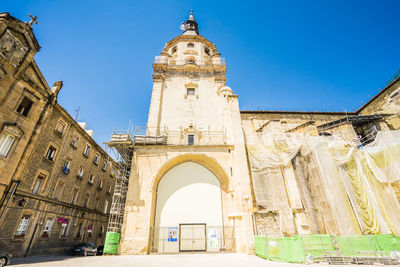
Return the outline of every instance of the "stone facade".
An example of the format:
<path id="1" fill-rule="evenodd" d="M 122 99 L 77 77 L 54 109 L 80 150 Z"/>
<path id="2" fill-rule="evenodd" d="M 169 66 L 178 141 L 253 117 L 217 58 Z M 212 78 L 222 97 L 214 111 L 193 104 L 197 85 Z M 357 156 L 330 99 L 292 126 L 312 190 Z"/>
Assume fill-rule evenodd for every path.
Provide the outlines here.
<path id="1" fill-rule="evenodd" d="M 323 136 L 339 137 L 357 147 L 371 143 L 379 130 L 398 130 L 400 89 L 398 77 L 374 98 L 356 112 L 300 112 L 278 111 L 239 111 L 238 96 L 233 94 L 233 90 L 225 85 L 226 79 L 225 75 L 226 67 L 215 45 L 199 34 L 192 14 L 182 26 L 183 34 L 168 42 L 153 64 L 153 88 L 147 125 L 141 134 L 136 135 L 133 156 L 132 171 L 130 179 L 119 252 L 123 254 L 137 254 L 163 251 L 157 249 L 158 240 L 155 232 L 157 227 L 154 219 L 157 207 L 158 184 L 165 174 L 180 164 L 187 162 L 198 163 L 212 172 L 220 182 L 222 201 L 223 227 L 234 227 L 233 251 L 251 253 L 254 234 L 288 236 L 295 234 L 329 233 L 336 234 L 361 234 L 349 201 L 346 196 L 336 201 L 334 194 L 343 194 L 341 182 L 335 184 L 320 172 L 320 162 L 308 151 L 301 151 L 302 157 L 298 157 L 277 169 L 276 173 L 262 177 L 265 189 L 266 205 L 259 205 L 256 200 L 254 178 L 247 143 L 249 137 L 261 132 L 272 133 L 282 137 L 291 135 L 316 137 Z M 344 217 L 338 216 L 338 207 L 343 210 Z M 338 191 L 330 191 L 334 186 Z M 313 149 L 308 147 L 303 150 Z"/>
<path id="2" fill-rule="evenodd" d="M 115 181 L 116 164 L 109 156 L 91 137 L 92 131 L 85 130 L 85 123 L 77 123 L 57 101 L 57 95 L 62 86 L 62 82 L 56 82 L 50 91 L 32 57 L 25 58 L 29 63 L 17 58 L 5 48 L 13 37 L 10 33 L 16 31 L 17 26 L 32 31 L 31 26 L 18 21 L 4 12 L 0 17 L 0 24 L 3 34 L 0 38 L 0 58 L 9 60 L 0 66 L 7 72 L 7 76 L 0 77 L 1 97 L 0 115 L 3 121 L 2 132 L 15 137 L 6 155 L 0 158 L 0 179 L 3 186 L 0 225 L 0 250 L 10 252 L 15 256 L 50 253 L 58 253 L 70 251 L 73 245 L 85 241 L 100 245 L 104 244 Z M 12 68 L 19 64 L 26 65 L 22 72 L 33 78 L 26 81 L 18 75 L 12 76 Z M 25 111 L 20 109 L 21 101 L 25 105 L 24 96 L 32 100 L 31 106 L 25 106 Z M 16 40 L 10 47 L 24 51 Z"/>
<path id="3" fill-rule="evenodd" d="M 239 109 L 238 98 L 229 87 L 225 86 L 225 75 L 226 67 L 215 46 L 204 37 L 197 35 L 196 30 L 187 30 L 184 34 L 177 37 L 166 44 L 161 54 L 154 62 L 153 89 L 147 126 L 144 139 L 140 142 L 140 136 L 136 136 L 133 158 L 133 163 L 126 204 L 124 225 L 121 235 L 120 253 L 127 254 L 158 252 L 155 242 L 155 218 L 158 183 L 167 172 L 182 163 L 193 162 L 201 165 L 211 171 L 219 181 L 222 201 L 222 224 L 218 229 L 234 229 L 233 235 L 225 234 L 226 239 L 221 242 L 219 249 L 241 252 L 249 251 L 252 246 L 252 218 L 251 189 Z"/>
<path id="4" fill-rule="evenodd" d="M 58 92 L 51 90 L 41 73 L 33 59 L 34 55 L 39 51 L 40 47 L 29 25 L 21 22 L 11 16 L 7 13 L 0 13 L 0 119 L 1 123 L 0 134 L 2 138 L 8 137 L 12 146 L 4 145 L 0 154 L 0 194 L 1 196 L 8 187 L 12 179 L 17 180 L 19 175 L 20 166 L 25 164 L 27 160 L 27 156 L 33 148 L 32 144 L 36 141 L 40 126 L 48 115 L 48 109 L 52 99 L 56 97 Z"/>

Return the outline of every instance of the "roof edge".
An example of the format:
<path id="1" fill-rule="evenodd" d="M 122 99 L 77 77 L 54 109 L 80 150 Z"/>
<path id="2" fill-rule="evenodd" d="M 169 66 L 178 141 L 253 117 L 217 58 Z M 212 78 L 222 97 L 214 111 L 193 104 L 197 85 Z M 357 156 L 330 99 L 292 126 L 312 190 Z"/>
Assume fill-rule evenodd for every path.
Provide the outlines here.
<path id="1" fill-rule="evenodd" d="M 367 102 L 363 105 L 357 110 L 354 112 L 357 114 L 361 112 L 364 109 L 376 99 L 382 94 L 388 90 L 390 88 L 396 83 L 399 81 L 400 81 L 400 76 L 398 77 L 386 86 L 377 94 L 373 97 Z"/>
<path id="2" fill-rule="evenodd" d="M 303 111 L 265 111 L 267 110 L 261 111 L 241 110 L 240 113 L 243 114 L 300 114 L 305 115 L 309 114 L 320 115 L 355 115 L 358 113 L 352 112 L 332 112 L 326 111 L 328 112 L 320 111 L 309 111 L 311 112 Z"/>

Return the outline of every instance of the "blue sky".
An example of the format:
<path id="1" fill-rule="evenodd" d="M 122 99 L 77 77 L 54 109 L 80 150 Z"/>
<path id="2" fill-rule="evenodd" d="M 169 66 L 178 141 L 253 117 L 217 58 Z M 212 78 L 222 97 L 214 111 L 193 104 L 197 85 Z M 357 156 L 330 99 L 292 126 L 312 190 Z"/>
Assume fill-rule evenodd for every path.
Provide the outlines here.
<path id="1" fill-rule="evenodd" d="M 94 138 L 100 143 L 109 139 L 112 130 L 127 128 L 130 120 L 135 125 L 145 125 L 150 101 L 152 85 L 152 61 L 159 54 L 165 43 L 180 34 L 179 26 L 182 21 L 187 19 L 189 10 L 193 9 L 201 34 L 215 44 L 227 63 L 227 83 L 239 97 L 241 110 L 353 111 L 374 96 L 400 68 L 399 0 L 329 1 L 283 1 L 115 1 L 79 1 L 1 0 L 0 12 L 6 11 L 22 21 L 29 20 L 30 13 L 38 17 L 39 25 L 34 25 L 34 32 L 42 48 L 35 58 L 49 85 L 58 80 L 63 80 L 64 85 L 58 100 L 74 117 L 76 108 L 80 107 L 79 121 L 86 121 L 89 129 L 94 129 Z"/>

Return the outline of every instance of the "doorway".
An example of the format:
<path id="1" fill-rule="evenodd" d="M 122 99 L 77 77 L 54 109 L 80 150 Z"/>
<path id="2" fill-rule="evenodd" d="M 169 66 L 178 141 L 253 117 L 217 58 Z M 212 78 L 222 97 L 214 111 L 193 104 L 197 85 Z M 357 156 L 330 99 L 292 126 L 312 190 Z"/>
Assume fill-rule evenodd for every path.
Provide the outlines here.
<path id="1" fill-rule="evenodd" d="M 207 247 L 206 232 L 206 224 L 179 224 L 179 252 L 195 252 L 206 251 Z"/>

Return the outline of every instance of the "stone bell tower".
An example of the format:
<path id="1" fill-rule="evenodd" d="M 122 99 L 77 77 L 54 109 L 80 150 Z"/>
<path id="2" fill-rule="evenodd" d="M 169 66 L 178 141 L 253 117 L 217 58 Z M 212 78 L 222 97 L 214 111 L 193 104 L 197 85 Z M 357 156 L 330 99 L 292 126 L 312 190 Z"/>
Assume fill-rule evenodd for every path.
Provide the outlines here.
<path id="1" fill-rule="evenodd" d="M 188 20 L 182 23 L 181 29 L 183 33 L 167 43 L 153 64 L 153 88 L 147 125 L 141 134 L 136 133 L 132 168 L 126 205 L 124 227 L 122 233 L 120 253 L 124 254 L 152 252 L 165 253 L 184 251 L 225 251 L 248 252 L 252 249 L 253 228 L 252 217 L 252 201 L 249 175 L 237 95 L 226 84 L 226 65 L 215 45 L 199 34 L 198 25 L 191 11 Z M 194 236 L 187 234 L 197 232 L 197 238 L 188 243 Z M 175 232 L 179 233 L 177 238 L 170 238 Z"/>

